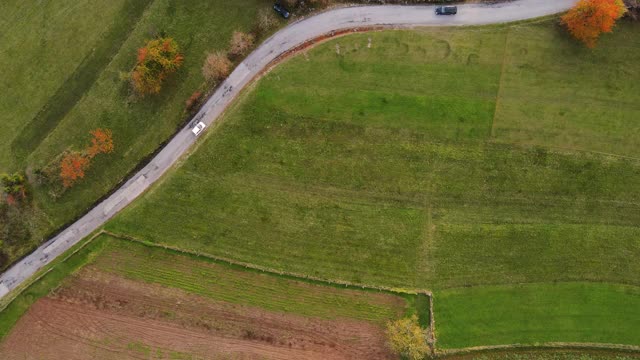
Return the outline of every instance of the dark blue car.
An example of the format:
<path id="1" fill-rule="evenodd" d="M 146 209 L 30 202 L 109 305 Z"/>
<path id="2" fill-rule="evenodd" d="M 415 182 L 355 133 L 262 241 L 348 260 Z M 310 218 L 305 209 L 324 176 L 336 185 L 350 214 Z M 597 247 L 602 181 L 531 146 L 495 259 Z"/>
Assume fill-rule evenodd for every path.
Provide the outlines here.
<path id="1" fill-rule="evenodd" d="M 290 13 L 285 7 L 278 3 L 276 3 L 273 5 L 273 9 L 284 18 L 287 19 L 290 17 Z"/>
<path id="2" fill-rule="evenodd" d="M 435 10 L 436 15 L 455 15 L 457 12 L 457 6 L 437 6 Z"/>

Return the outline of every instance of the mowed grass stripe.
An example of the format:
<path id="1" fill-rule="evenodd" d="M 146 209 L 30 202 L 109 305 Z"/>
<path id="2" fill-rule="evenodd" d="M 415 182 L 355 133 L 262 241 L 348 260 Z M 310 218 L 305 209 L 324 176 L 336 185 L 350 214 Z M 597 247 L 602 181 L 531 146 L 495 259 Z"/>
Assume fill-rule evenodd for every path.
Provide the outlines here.
<path id="1" fill-rule="evenodd" d="M 567 342 L 602 343 L 640 345 L 640 305 L 640 288 L 620 285 L 585 283 L 558 283 L 556 284 L 534 284 L 528 285 L 467 288 L 440 291 L 435 294 L 436 334 L 438 347 L 448 349 L 490 345 L 515 344 L 533 344 L 547 342 Z"/>
<path id="2" fill-rule="evenodd" d="M 51 98 L 82 64 L 83 60 L 92 56 L 94 48 L 113 24 L 120 23 L 121 12 L 127 0 L 119 0 L 97 3 L 93 1 L 83 0 L 68 2 L 47 2 L 36 6 L 17 0 L 0 1 L 0 22 L 2 37 L 0 45 L 0 87 L 4 89 L 0 104 L 0 173 L 22 170 L 23 165 L 12 150 L 12 144 L 21 133 L 29 131 L 47 133 L 45 128 L 28 129 L 28 125 L 41 109 L 51 102 Z M 66 104 L 52 104 L 56 106 L 66 106 Z"/>
<path id="3" fill-rule="evenodd" d="M 381 323 L 400 316 L 409 310 L 407 302 L 401 297 L 380 293 L 337 288 L 305 283 L 254 272 L 232 269 L 226 266 L 194 260 L 187 256 L 175 254 L 159 248 L 153 248 L 139 244 L 110 237 L 109 248 L 96 261 L 93 266 L 101 270 L 117 274 L 128 278 L 177 288 L 217 300 L 257 307 L 269 310 L 291 312 L 303 315 L 327 318 L 353 318 Z"/>
<path id="4" fill-rule="evenodd" d="M 27 157 L 44 139 L 79 101 L 91 87 L 131 33 L 146 8 L 154 0 L 126 0 L 118 13 L 113 17 L 114 21 L 93 48 L 74 71 L 60 86 L 37 113 L 14 139 L 11 145 L 12 153 L 21 160 Z"/>

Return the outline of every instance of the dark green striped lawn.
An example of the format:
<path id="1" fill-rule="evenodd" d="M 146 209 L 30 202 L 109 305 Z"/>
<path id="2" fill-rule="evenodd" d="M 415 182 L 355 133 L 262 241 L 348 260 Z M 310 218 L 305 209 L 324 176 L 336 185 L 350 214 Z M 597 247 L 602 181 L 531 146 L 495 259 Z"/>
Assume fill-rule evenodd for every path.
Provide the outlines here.
<path id="1" fill-rule="evenodd" d="M 470 288 L 441 291 L 435 294 L 437 341 L 439 348 L 461 348 L 465 347 L 510 344 L 530 344 L 561 341 L 567 342 L 625 344 L 640 345 L 640 289 L 636 287 L 604 284 L 580 283 L 558 283 Z"/>

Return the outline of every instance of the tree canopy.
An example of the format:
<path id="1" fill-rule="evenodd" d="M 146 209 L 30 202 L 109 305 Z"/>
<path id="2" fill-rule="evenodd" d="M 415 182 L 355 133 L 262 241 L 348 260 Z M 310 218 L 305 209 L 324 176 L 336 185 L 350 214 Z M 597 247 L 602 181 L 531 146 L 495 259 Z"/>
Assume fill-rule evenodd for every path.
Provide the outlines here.
<path id="1" fill-rule="evenodd" d="M 562 22 L 573 36 L 584 43 L 588 48 L 594 48 L 601 33 L 611 32 L 617 20 L 625 14 L 626 8 L 622 0 L 580 0 L 577 4 L 562 17 Z"/>

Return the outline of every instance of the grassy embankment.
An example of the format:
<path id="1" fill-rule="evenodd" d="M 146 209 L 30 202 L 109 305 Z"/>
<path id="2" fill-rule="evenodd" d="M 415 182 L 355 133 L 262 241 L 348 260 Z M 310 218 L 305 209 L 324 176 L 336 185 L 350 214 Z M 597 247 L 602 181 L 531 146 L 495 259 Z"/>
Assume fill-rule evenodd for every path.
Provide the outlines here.
<path id="1" fill-rule="evenodd" d="M 112 129 L 115 143 L 115 153 L 95 158 L 85 178 L 58 198 L 50 195 L 50 186 L 33 184 L 33 204 L 21 210 L 13 226 L 20 227 L 0 245 L 0 250 L 9 256 L 1 269 L 36 246 L 49 234 L 76 217 L 112 188 L 146 156 L 153 152 L 186 119 L 185 102 L 195 90 L 204 90 L 201 69 L 207 51 L 226 50 L 233 30 L 251 31 L 259 10 L 269 10 L 270 3 L 262 0 L 246 0 L 232 1 L 119 0 L 100 3 L 78 1 L 70 3 L 50 2 L 38 7 L 23 6 L 14 0 L 0 4 L 0 26 L 4 31 L 0 48 L 1 82 L 8 91 L 0 102 L 0 172 L 35 171 L 48 166 L 55 167 L 61 153 L 70 148 L 80 150 L 89 142 L 89 131 L 98 127 Z M 148 39 L 163 33 L 176 39 L 186 60 L 179 72 L 170 78 L 159 95 L 132 101 L 127 81 L 121 80 L 121 73 L 130 71 L 135 63 L 137 49 Z"/>

